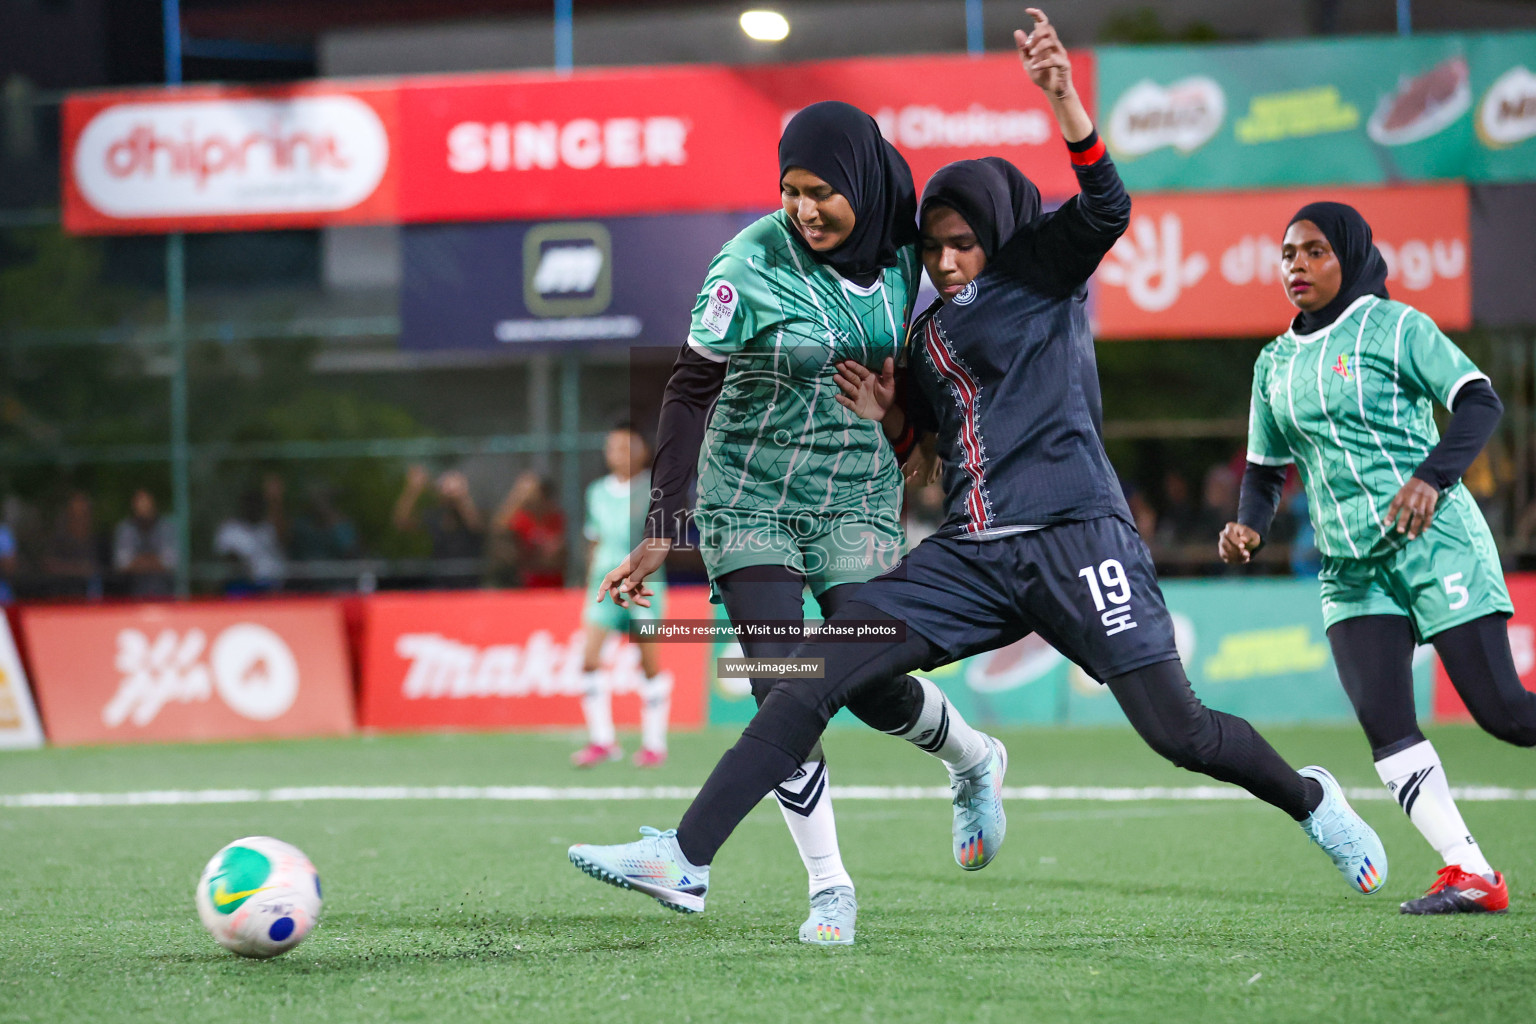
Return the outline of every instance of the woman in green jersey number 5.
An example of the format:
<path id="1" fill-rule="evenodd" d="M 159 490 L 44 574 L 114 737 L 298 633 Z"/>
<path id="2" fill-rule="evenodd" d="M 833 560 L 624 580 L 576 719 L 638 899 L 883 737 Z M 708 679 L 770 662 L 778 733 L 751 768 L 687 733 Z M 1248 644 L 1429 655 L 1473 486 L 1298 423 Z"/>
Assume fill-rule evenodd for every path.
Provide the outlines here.
<path id="1" fill-rule="evenodd" d="M 1494 736 L 1525 747 L 1536 746 L 1536 696 L 1523 689 L 1513 664 L 1505 623 L 1512 609 L 1491 533 L 1461 478 L 1493 432 L 1503 408 L 1487 378 L 1423 313 L 1387 297 L 1385 264 L 1365 220 L 1351 206 L 1314 202 L 1293 216 L 1282 242 L 1281 269 L 1287 296 L 1299 311 L 1290 329 L 1263 349 L 1254 372 L 1248 452 L 1238 518 L 1219 535 L 1220 556 L 1230 564 L 1245 564 L 1270 527 L 1289 463 L 1300 469 L 1322 558 L 1321 582 L 1324 622 L 1341 679 L 1371 746 L 1379 777 L 1446 864 L 1425 896 L 1402 904 L 1403 913 L 1500 912 L 1508 906 L 1507 885 L 1483 855 L 1456 808 L 1437 753 L 1416 725 L 1410 661 L 1416 642 L 1432 643 L 1476 722 Z M 1454 412 L 1443 439 L 1431 414 L 1434 401 Z"/>
<path id="2" fill-rule="evenodd" d="M 688 481 L 698 469 L 697 521 L 703 557 L 715 591 L 735 626 L 800 624 L 807 585 L 829 619 L 861 584 L 893 566 L 901 557 L 901 470 L 880 425 L 860 417 L 838 400 L 837 364 L 851 360 L 873 370 L 885 369 L 902 348 L 918 281 L 915 193 L 909 168 L 869 115 L 845 103 L 821 102 L 801 110 L 786 125 L 779 147 L 781 210 L 754 222 L 729 242 L 711 264 L 693 312 L 691 328 L 667 386 L 659 421 L 647 537 L 602 583 L 618 602 L 647 602 L 644 580 L 660 567 L 671 545 L 684 535 Z M 811 914 L 799 932 L 803 942 L 845 944 L 853 942 L 856 908 L 852 883 L 841 862 L 820 744 L 775 792 L 810 876 Z M 895 689 L 902 697 L 849 709 L 873 727 L 907 737 L 962 775 L 985 761 L 990 749 L 930 684 L 906 676 Z M 786 657 L 801 639 L 789 633 L 739 636 L 749 657 Z M 914 730 L 924 704 L 946 728 Z M 760 702 L 778 679 L 752 678 L 752 692 Z"/>

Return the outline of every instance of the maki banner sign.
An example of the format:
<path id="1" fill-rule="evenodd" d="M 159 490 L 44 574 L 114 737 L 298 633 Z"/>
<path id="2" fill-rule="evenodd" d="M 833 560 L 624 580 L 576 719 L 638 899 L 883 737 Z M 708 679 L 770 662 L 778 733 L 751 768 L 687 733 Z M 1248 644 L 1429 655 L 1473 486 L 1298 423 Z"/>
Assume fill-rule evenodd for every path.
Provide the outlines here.
<path id="1" fill-rule="evenodd" d="M 1132 190 L 1214 189 L 1344 183 L 1371 184 L 1444 179 L 1511 181 L 1536 179 L 1536 32 L 1497 36 L 1449 35 L 1228 46 L 1114 47 L 1097 50 L 1099 114 L 1106 142 Z"/>

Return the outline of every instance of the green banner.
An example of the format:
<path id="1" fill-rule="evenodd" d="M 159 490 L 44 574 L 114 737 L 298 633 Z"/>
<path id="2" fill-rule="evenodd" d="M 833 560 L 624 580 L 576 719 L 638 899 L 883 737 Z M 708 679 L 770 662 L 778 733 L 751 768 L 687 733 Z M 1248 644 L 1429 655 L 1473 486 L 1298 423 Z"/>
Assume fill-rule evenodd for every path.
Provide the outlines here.
<path id="1" fill-rule="evenodd" d="M 1354 715 L 1336 675 L 1323 626 L 1316 580 L 1174 581 L 1161 584 L 1174 620 L 1180 652 L 1194 689 L 1209 706 L 1260 722 L 1351 721 Z M 968 720 L 978 725 L 1125 723 L 1124 716 L 1107 690 L 1035 636 L 1016 644 L 929 672 Z M 730 643 L 710 652 L 709 724 L 746 723 L 755 707 L 744 680 L 718 680 L 712 673 L 716 656 L 740 654 Z M 1432 659 L 1426 656 L 1415 659 L 1415 689 L 1418 709 L 1426 716 L 1431 712 Z M 856 724 L 845 711 L 833 724 Z M 817 616 L 815 606 L 808 601 L 807 617 Z"/>
<path id="2" fill-rule="evenodd" d="M 1497 35 L 1442 35 L 1217 46 L 1106 47 L 1096 50 L 1100 126 L 1130 190 L 1218 189 L 1337 184 L 1382 184 L 1427 180 L 1536 181 L 1536 32 Z"/>

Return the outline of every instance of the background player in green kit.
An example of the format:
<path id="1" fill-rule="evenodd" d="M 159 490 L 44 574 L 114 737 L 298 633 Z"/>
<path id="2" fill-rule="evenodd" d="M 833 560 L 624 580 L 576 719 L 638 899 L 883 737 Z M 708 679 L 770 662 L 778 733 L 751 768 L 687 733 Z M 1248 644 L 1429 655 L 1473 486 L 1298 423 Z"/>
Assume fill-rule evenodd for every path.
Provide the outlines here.
<path id="1" fill-rule="evenodd" d="M 1229 563 L 1245 564 L 1272 522 L 1288 463 L 1299 468 L 1322 560 L 1321 581 L 1324 620 L 1340 676 L 1370 743 L 1379 776 L 1446 864 L 1425 896 L 1401 905 L 1405 913 L 1501 912 L 1508 904 L 1507 886 L 1470 835 L 1451 796 L 1438 755 L 1416 725 L 1410 660 L 1416 642 L 1432 642 L 1477 724 L 1497 737 L 1522 746 L 1536 746 L 1536 695 L 1524 690 L 1515 671 L 1505 625 L 1512 608 L 1491 534 L 1461 477 L 1491 435 L 1503 409 L 1487 378 L 1422 312 L 1387 298 L 1385 264 L 1363 217 L 1343 203 L 1313 203 L 1296 213 L 1285 234 L 1281 256 L 1282 280 L 1299 314 L 1288 331 L 1264 348 L 1255 366 L 1246 470 L 1238 519 L 1220 534 L 1220 556 Z M 1436 401 L 1455 413 L 1441 439 L 1431 413 Z"/>
<path id="2" fill-rule="evenodd" d="M 582 614 L 585 628 L 583 713 L 589 730 L 589 744 L 573 755 L 573 763 L 582 768 L 623 757 L 616 739 L 611 706 L 611 679 L 601 666 L 601 650 L 612 633 L 627 630 L 632 619 L 655 619 L 665 614 L 665 579 L 652 583 L 655 596 L 649 607 L 627 606 L 595 601 L 606 568 L 622 560 L 642 533 L 650 493 L 649 450 L 644 438 L 628 423 L 621 423 L 608 433 L 603 453 L 609 474 L 593 482 L 586 491 L 584 533 L 589 543 L 589 599 Z M 657 644 L 637 641 L 643 678 L 641 685 L 641 747 L 633 761 L 639 767 L 655 767 L 665 762 L 672 677 L 660 668 Z"/>
<path id="3" fill-rule="evenodd" d="M 918 279 L 916 204 L 910 170 L 869 115 L 847 104 L 823 101 L 798 112 L 787 125 L 779 145 L 781 210 L 746 227 L 712 262 L 693 312 L 691 330 L 668 383 L 660 417 L 648 538 L 605 578 L 602 588 L 622 603 L 646 601 L 646 578 L 660 567 L 673 542 L 683 537 L 689 479 L 698 470 L 697 522 L 703 559 L 732 623 L 802 623 L 803 592 L 808 586 L 826 618 L 847 602 L 859 585 L 893 566 L 901 558 L 901 477 L 896 454 L 879 426 L 840 405 L 836 366 L 847 359 L 877 369 L 901 352 Z M 821 945 L 853 942 L 857 907 L 853 885 L 840 857 L 823 753 L 818 743 L 803 763 L 774 790 L 808 872 L 812 912 L 800 929 L 800 940 Z M 983 770 L 992 754 L 988 741 L 966 725 L 933 684 L 904 676 L 893 689 L 899 696 L 876 707 L 849 704 L 852 713 L 877 728 L 905 737 L 945 761 L 966 801 L 979 790 L 968 774 Z M 801 638 L 789 634 L 780 638 L 740 637 L 751 657 L 787 656 Z M 777 678 L 753 678 L 753 695 L 761 702 Z M 965 811 L 957 801 L 956 830 Z"/>

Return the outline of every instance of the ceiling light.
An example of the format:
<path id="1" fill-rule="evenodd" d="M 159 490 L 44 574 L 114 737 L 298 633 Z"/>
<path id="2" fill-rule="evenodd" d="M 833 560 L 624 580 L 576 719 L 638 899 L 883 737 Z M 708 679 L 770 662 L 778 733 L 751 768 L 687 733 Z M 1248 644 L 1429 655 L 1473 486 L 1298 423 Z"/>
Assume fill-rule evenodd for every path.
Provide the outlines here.
<path id="1" fill-rule="evenodd" d="M 743 32 L 749 37 L 755 40 L 769 42 L 778 42 L 786 38 L 789 33 L 790 27 L 786 18 L 776 11 L 762 10 L 749 10 L 742 13 L 739 20 Z"/>

